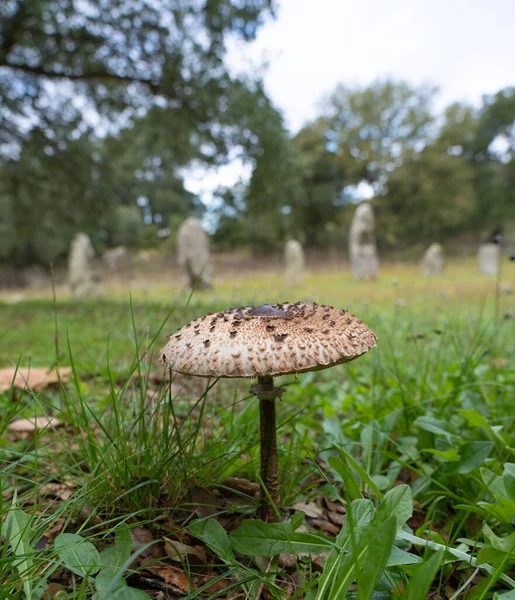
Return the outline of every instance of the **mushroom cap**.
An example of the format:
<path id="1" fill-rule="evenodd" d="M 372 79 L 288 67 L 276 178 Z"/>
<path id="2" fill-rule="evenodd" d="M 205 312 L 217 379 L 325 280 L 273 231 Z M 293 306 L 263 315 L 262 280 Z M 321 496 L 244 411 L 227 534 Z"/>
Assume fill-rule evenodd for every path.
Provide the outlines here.
<path id="1" fill-rule="evenodd" d="M 207 377 L 240 377 L 275 376 L 319 370 L 353 360 L 363 354 L 376 345 L 376 336 L 362 321 L 345 311 L 329 306 L 297 302 L 293 304 L 289 303 L 233 308 L 217 313 L 210 313 L 187 324 L 169 337 L 170 341 L 161 351 L 161 361 L 173 370 L 184 374 Z"/>

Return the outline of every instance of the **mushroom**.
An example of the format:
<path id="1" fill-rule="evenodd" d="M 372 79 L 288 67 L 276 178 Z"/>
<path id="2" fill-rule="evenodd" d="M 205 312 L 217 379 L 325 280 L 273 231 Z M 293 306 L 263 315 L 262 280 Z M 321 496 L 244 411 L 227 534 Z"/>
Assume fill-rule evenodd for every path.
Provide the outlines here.
<path id="1" fill-rule="evenodd" d="M 251 390 L 260 400 L 260 430 L 261 482 L 260 515 L 263 520 L 276 521 L 280 501 L 276 428 L 275 398 L 280 398 L 285 389 L 273 386 L 273 377 L 324 369 L 353 360 L 376 346 L 376 336 L 362 321 L 345 311 L 329 306 L 297 302 L 293 304 L 289 303 L 233 308 L 217 313 L 211 313 L 188 324 L 171 337 L 169 343 L 161 350 L 161 360 L 168 368 L 183 374 L 205 377 L 222 377 L 257 378 L 257 385 L 252 386 Z"/>

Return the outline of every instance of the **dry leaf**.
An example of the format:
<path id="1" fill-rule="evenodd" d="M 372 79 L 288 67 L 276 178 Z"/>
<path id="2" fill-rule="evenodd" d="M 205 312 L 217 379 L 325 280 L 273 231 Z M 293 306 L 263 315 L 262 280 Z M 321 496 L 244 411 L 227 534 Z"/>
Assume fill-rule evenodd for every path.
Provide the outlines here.
<path id="1" fill-rule="evenodd" d="M 36 430 L 44 429 L 49 427 L 53 428 L 61 426 L 61 422 L 57 419 L 53 417 L 40 416 L 35 418 L 19 419 L 11 422 L 7 428 L 11 431 L 20 433 L 25 432 L 32 432 Z"/>
<path id="2" fill-rule="evenodd" d="M 50 482 L 41 486 L 38 491 L 38 496 L 53 496 L 61 500 L 66 501 L 72 496 L 73 492 L 65 485 L 60 483 Z"/>
<path id="3" fill-rule="evenodd" d="M 229 579 L 225 578 L 214 581 L 220 576 L 213 572 L 211 572 L 203 576 L 200 582 L 202 586 L 209 584 L 209 586 L 205 591 L 206 594 L 216 594 L 214 593 L 228 590 L 233 582 Z"/>
<path id="4" fill-rule="evenodd" d="M 323 531 L 327 533 L 335 536 L 339 534 L 341 527 L 339 527 L 327 520 L 322 518 L 317 519 L 309 519 L 308 522 L 310 525 Z"/>
<path id="5" fill-rule="evenodd" d="M 334 502 L 327 498 L 328 497 L 322 496 L 323 500 L 329 510 L 330 511 L 342 514 L 346 514 L 346 510 L 344 506 L 339 502 L 338 501 Z"/>
<path id="6" fill-rule="evenodd" d="M 155 538 L 149 530 L 141 526 L 138 526 L 131 529 L 131 534 L 134 542 L 134 546 L 136 550 L 137 550 L 149 543 L 154 541 Z M 138 559 L 139 564 L 143 564 L 153 558 L 154 558 L 153 554 L 156 544 L 154 544 L 147 548 L 139 554 Z"/>
<path id="7" fill-rule="evenodd" d="M 237 491 L 241 492 L 250 496 L 255 497 L 260 491 L 260 487 L 258 483 L 250 481 L 244 478 L 234 477 L 228 477 L 223 483 L 223 485 Z"/>
<path id="8" fill-rule="evenodd" d="M 344 523 L 344 515 L 337 512 L 328 511 L 327 515 L 330 521 L 336 525 L 342 527 Z"/>
<path id="9" fill-rule="evenodd" d="M 158 568 L 147 569 L 155 575 L 160 577 L 168 584 L 173 586 L 179 590 L 179 591 L 188 593 L 190 590 L 190 583 L 186 574 L 183 570 L 177 567 L 169 565 L 165 565 Z"/>
<path id="10" fill-rule="evenodd" d="M 202 563 L 206 563 L 206 554 L 204 549 L 200 546 L 190 546 L 179 541 L 166 539 L 165 546 L 165 551 L 172 561 L 181 562 L 187 557 L 197 557 Z"/>
<path id="11" fill-rule="evenodd" d="M 491 361 L 491 365 L 496 368 L 502 368 L 508 366 L 509 363 L 508 359 L 500 357 L 496 357 L 498 358 L 492 358 Z"/>
<path id="12" fill-rule="evenodd" d="M 222 506 L 220 499 L 207 489 L 199 487 L 194 487 L 191 492 L 191 503 L 194 505 L 195 511 L 200 518 L 205 518 L 214 516 L 219 511 Z"/>
<path id="13" fill-rule="evenodd" d="M 59 377 L 55 369 L 20 367 L 18 368 L 12 367 L 0 369 L 0 392 L 9 390 L 11 386 L 21 389 L 30 388 L 36 393 L 52 385 L 59 383 L 59 378 L 64 383 L 68 383 L 71 372 L 71 367 L 64 367 L 59 370 Z"/>
<path id="14" fill-rule="evenodd" d="M 320 507 L 312 502 L 305 501 L 301 501 L 294 504 L 291 508 L 295 510 L 301 511 L 305 513 L 306 517 L 315 518 L 324 518 L 324 510 Z"/>

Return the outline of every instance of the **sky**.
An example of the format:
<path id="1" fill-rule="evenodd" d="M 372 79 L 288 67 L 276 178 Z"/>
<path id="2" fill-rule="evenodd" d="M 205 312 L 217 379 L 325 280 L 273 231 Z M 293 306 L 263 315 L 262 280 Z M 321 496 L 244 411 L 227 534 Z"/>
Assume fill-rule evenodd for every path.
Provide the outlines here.
<path id="1" fill-rule="evenodd" d="M 414 85 L 427 83 L 438 86 L 440 91 L 434 108 L 438 112 L 453 101 L 465 101 L 479 106 L 483 94 L 492 94 L 507 86 L 515 85 L 515 0 L 278 0 L 277 18 L 266 23 L 252 44 L 231 43 L 227 60 L 234 71 L 263 69 L 267 92 L 284 117 L 287 126 L 293 134 L 305 123 L 317 116 L 321 101 L 338 83 L 366 85 L 379 78 L 403 79 Z M 230 165 L 216 172 L 193 174 L 188 179 L 188 188 L 205 196 L 219 183 L 230 185 L 249 172 L 240 165 Z"/>

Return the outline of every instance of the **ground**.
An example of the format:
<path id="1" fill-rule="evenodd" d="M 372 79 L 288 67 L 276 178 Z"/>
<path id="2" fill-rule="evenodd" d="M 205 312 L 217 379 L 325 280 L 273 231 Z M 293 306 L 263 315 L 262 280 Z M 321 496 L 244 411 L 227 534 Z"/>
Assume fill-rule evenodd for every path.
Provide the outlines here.
<path id="1" fill-rule="evenodd" d="M 355 282 L 337 264 L 312 264 L 301 287 L 287 290 L 277 263 L 219 265 L 214 290 L 188 295 L 179 290 L 177 273 L 147 268 L 129 275 L 104 280 L 102 298 L 75 302 L 58 281 L 54 303 L 51 289 L 3 293 L 0 309 L 0 368 L 20 368 L 18 383 L 1 391 L 0 446 L 4 546 L 0 558 L 0 598 L 301 598 L 325 600 L 345 597 L 372 598 L 513 598 L 515 586 L 515 445 L 513 400 L 515 389 L 515 265 L 507 262 L 498 281 L 478 275 L 471 260 L 451 262 L 442 278 L 425 279 L 414 265 L 384 265 L 377 282 Z M 378 334 L 378 348 L 351 364 L 280 380 L 287 390 L 279 407 L 281 524 L 261 524 L 254 516 L 259 493 L 258 411 L 247 380 L 213 381 L 175 376 L 171 383 L 157 358 L 169 332 L 206 312 L 239 305 L 310 299 L 353 311 Z M 29 377 L 30 389 L 24 389 L 23 376 Z"/>

